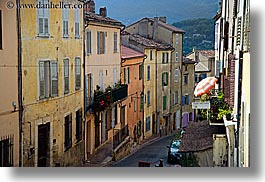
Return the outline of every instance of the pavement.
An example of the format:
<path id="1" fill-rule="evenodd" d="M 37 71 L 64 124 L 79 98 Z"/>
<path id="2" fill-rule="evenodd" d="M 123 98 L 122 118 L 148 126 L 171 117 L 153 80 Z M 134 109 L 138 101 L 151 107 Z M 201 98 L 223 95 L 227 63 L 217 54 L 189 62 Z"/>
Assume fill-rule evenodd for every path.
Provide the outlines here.
<path id="1" fill-rule="evenodd" d="M 113 161 L 111 156 L 112 148 L 112 141 L 109 141 L 104 145 L 99 148 L 91 158 L 89 161 L 85 161 L 85 163 L 81 166 L 84 167 L 109 167 L 119 161 Z M 154 142 L 170 135 L 174 134 L 175 132 L 172 133 L 168 135 L 165 135 L 160 137 L 159 135 L 154 135 L 150 137 L 147 139 L 142 140 L 139 144 L 131 148 L 131 150 L 130 154 L 121 159 L 120 161 L 125 159 L 139 150 L 146 145 L 150 144 Z"/>

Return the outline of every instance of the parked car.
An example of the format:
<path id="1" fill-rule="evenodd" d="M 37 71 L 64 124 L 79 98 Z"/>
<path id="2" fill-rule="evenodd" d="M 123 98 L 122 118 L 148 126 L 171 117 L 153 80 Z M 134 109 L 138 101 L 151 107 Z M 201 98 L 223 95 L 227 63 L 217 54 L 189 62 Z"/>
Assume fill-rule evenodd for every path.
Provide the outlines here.
<path id="1" fill-rule="evenodd" d="M 178 163 L 179 165 L 182 155 L 179 151 L 180 143 L 181 145 L 181 140 L 172 140 L 170 144 L 170 145 L 167 146 L 168 150 L 168 154 L 167 161 L 169 163 Z"/>

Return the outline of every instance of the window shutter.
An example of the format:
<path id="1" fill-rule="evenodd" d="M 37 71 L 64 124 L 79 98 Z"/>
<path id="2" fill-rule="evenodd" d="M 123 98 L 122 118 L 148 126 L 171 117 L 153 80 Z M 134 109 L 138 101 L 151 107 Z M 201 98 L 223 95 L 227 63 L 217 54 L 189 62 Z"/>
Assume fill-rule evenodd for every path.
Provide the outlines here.
<path id="1" fill-rule="evenodd" d="M 100 90 L 103 90 L 103 72 L 104 71 L 100 70 L 99 75 L 99 80 L 100 84 L 99 82 L 100 86 Z"/>
<path id="2" fill-rule="evenodd" d="M 127 84 L 127 80 L 126 77 L 127 79 L 126 73 L 126 71 L 127 73 L 126 68 L 123 69 L 124 75 L 124 83 Z"/>
<path id="3" fill-rule="evenodd" d="M 44 97 L 46 98 L 50 97 L 50 92 L 51 90 L 50 85 L 51 87 L 51 82 L 50 78 L 51 80 L 50 71 L 50 63 L 49 61 L 45 61 L 44 64 Z"/>
<path id="4" fill-rule="evenodd" d="M 127 71 L 127 78 L 128 76 L 127 80 L 128 78 L 128 85 L 130 82 L 130 68 L 128 66 Z"/>
<path id="5" fill-rule="evenodd" d="M 114 51 L 115 53 L 118 52 L 117 41 L 117 32 L 114 32 Z"/>
<path id="6" fill-rule="evenodd" d="M 186 102 L 186 97 L 184 96 L 182 96 L 182 105 L 184 106 Z"/>
<path id="7" fill-rule="evenodd" d="M 78 38 L 79 36 L 79 30 L 80 32 L 79 27 L 80 22 L 79 24 L 80 20 L 80 10 L 79 9 L 75 9 L 75 37 Z"/>
<path id="8" fill-rule="evenodd" d="M 166 74 L 166 85 L 168 85 L 168 79 L 169 75 L 168 77 L 168 71 Z"/>
<path id="9" fill-rule="evenodd" d="M 69 117 L 69 147 L 73 146 L 72 145 L 72 114 L 70 114 Z"/>
<path id="10" fill-rule="evenodd" d="M 117 84 L 117 68 L 114 68 L 113 71 L 113 83 L 114 85 Z"/>
<path id="11" fill-rule="evenodd" d="M 191 104 L 190 103 L 190 95 L 188 95 L 187 101 L 187 105 Z"/>
<path id="12" fill-rule="evenodd" d="M 76 90 L 81 88 L 81 62 L 80 58 L 75 58 L 75 84 Z"/>
<path id="13" fill-rule="evenodd" d="M 91 54 L 92 53 L 91 44 L 91 31 L 87 31 L 87 54 Z"/>
<path id="14" fill-rule="evenodd" d="M 165 86 L 164 81 L 164 76 L 165 76 L 163 72 L 162 75 L 162 86 Z"/>
<path id="15" fill-rule="evenodd" d="M 44 62 L 40 61 L 42 62 L 39 62 L 39 98 L 41 99 L 45 97 L 45 84 L 44 69 Z"/>
<path id="16" fill-rule="evenodd" d="M 49 8 L 45 8 L 43 9 L 44 13 L 44 34 L 47 35 L 49 34 Z M 49 4 L 49 0 L 44 0 L 44 4 Z"/>
<path id="17" fill-rule="evenodd" d="M 69 61 L 70 60 L 66 59 L 64 61 L 64 93 L 69 93 Z"/>
<path id="18" fill-rule="evenodd" d="M 100 32 L 97 32 L 97 54 L 100 54 Z"/>
<path id="19" fill-rule="evenodd" d="M 39 17 L 38 20 L 38 26 L 39 30 L 38 28 L 39 32 L 37 32 L 41 35 L 44 34 L 44 29 L 43 24 L 44 26 L 44 19 L 41 17 Z"/>
<path id="20" fill-rule="evenodd" d="M 57 96 L 58 96 L 58 66 L 56 61 L 51 61 L 50 67 L 51 79 L 51 95 L 52 97 Z"/>

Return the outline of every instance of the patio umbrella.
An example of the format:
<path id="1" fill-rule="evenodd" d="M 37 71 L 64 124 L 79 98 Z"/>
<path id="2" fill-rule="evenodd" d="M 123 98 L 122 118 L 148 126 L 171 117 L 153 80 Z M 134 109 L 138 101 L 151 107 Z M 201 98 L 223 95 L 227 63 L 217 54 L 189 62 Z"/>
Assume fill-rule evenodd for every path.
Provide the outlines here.
<path id="1" fill-rule="evenodd" d="M 218 80 L 217 78 L 213 77 L 208 77 L 204 79 L 199 82 L 195 88 L 194 93 L 195 96 L 197 97 L 207 93 L 209 93 L 209 92 L 215 85 Z"/>

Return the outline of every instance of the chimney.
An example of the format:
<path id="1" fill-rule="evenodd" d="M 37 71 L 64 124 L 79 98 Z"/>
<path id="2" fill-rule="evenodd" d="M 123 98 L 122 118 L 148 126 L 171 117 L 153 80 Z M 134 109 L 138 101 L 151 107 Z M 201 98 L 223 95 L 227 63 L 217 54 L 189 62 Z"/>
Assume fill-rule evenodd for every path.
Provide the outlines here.
<path id="1" fill-rule="evenodd" d="M 164 22 L 162 23 L 167 23 L 167 18 L 165 16 L 161 16 L 160 18 L 159 16 L 159 21 Z"/>
<path id="2" fill-rule="evenodd" d="M 157 40 L 158 24 L 159 18 L 158 17 L 154 17 L 153 31 L 152 39 Z"/>
<path id="3" fill-rule="evenodd" d="M 100 16 L 105 17 L 107 17 L 107 11 L 106 7 L 100 7 L 99 12 L 100 12 Z"/>
<path id="4" fill-rule="evenodd" d="M 90 13 L 88 12 L 93 13 L 95 13 L 95 4 L 94 0 L 90 0 L 88 1 L 85 2 L 84 10 L 85 8 L 85 13 Z"/>

